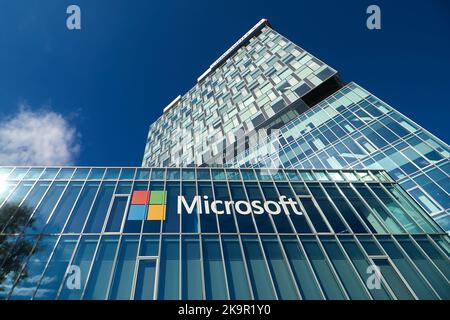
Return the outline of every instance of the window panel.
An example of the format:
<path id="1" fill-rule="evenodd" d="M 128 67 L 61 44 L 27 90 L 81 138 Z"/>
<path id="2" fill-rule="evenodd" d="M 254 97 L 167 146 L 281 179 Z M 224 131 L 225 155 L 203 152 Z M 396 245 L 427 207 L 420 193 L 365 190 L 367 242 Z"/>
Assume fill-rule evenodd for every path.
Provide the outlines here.
<path id="1" fill-rule="evenodd" d="M 324 185 L 324 188 L 331 198 L 341 214 L 344 218 L 354 233 L 367 233 L 366 229 L 350 207 L 349 206 L 343 197 L 338 191 L 337 187 L 330 185 Z"/>
<path id="2" fill-rule="evenodd" d="M 75 202 L 82 188 L 83 184 L 82 182 L 70 182 L 65 192 L 47 225 L 45 229 L 45 233 L 59 233 L 61 232 Z"/>
<path id="3" fill-rule="evenodd" d="M 309 260 L 320 283 L 325 295 L 327 299 L 331 299 L 336 300 L 346 299 L 344 292 L 334 275 L 324 255 L 319 246 L 314 238 L 305 237 L 300 239 L 301 240 Z"/>
<path id="4" fill-rule="evenodd" d="M 279 214 L 271 215 L 274 222 L 277 230 L 281 233 L 292 233 L 292 228 L 286 214 L 283 211 Z M 272 201 L 279 202 L 279 197 L 278 193 L 273 183 L 263 182 L 265 183 L 261 183 L 261 187 L 266 200 L 267 201 Z"/>
<path id="5" fill-rule="evenodd" d="M 126 208 L 128 200 L 128 197 L 122 196 L 115 196 L 113 201 L 110 212 L 107 225 L 106 224 L 105 232 L 119 232 L 121 231 L 122 223 Z"/>
<path id="6" fill-rule="evenodd" d="M 378 258 L 373 260 L 374 264 L 378 267 L 383 278 L 385 279 L 389 286 L 396 295 L 397 299 L 404 300 L 413 300 L 414 297 L 396 271 L 392 266 L 387 258 Z"/>
<path id="7" fill-rule="evenodd" d="M 324 299 L 318 284 L 315 279 L 314 273 L 308 263 L 308 260 L 303 253 L 300 248 L 300 246 L 296 237 L 284 236 L 282 239 L 284 248 L 290 264 L 291 268 L 296 280 L 297 284 L 303 299 L 307 299 L 318 300 Z"/>
<path id="8" fill-rule="evenodd" d="M 84 187 L 75 206 L 67 224 L 64 231 L 66 233 L 77 233 L 81 232 L 88 214 L 93 202 L 99 186 L 99 182 L 87 182 Z"/>
<path id="9" fill-rule="evenodd" d="M 195 206 L 192 212 L 188 214 L 188 212 L 184 206 L 182 206 L 181 218 L 182 222 L 182 232 L 193 233 L 197 233 L 199 230 L 199 217 L 198 206 Z M 182 194 L 185 198 L 188 204 L 191 204 L 194 198 L 197 194 L 195 182 L 182 182 Z M 174 215 L 177 212 L 173 212 Z"/>
<path id="10" fill-rule="evenodd" d="M 413 237 L 414 239 L 419 246 L 425 251 L 427 255 L 434 263 L 440 270 L 449 282 L 450 278 L 450 267 L 448 259 L 439 251 L 439 247 L 436 247 L 426 236 L 418 235 Z"/>
<path id="11" fill-rule="evenodd" d="M 138 273 L 136 281 L 136 285 L 134 299 L 137 300 L 154 300 L 154 294 L 155 282 L 157 259 L 150 259 L 148 260 L 140 260 L 139 262 Z"/>
<path id="12" fill-rule="evenodd" d="M 39 206 L 36 210 L 32 217 L 31 224 L 26 228 L 25 233 L 40 233 L 44 227 L 55 206 L 65 187 L 67 183 L 63 182 L 54 182 L 50 187 Z"/>
<path id="13" fill-rule="evenodd" d="M 347 237 L 340 237 L 339 239 L 344 249 L 355 267 L 361 278 L 362 279 L 367 281 L 365 285 L 374 299 L 379 300 L 384 300 L 393 299 L 387 289 L 385 284 L 381 281 L 379 288 L 372 288 L 367 286 L 369 282 L 369 276 L 372 275 L 368 272 L 372 264 L 366 257 L 363 252 L 358 246 L 353 238 Z"/>
<path id="14" fill-rule="evenodd" d="M 38 285 L 48 260 L 58 238 L 54 236 L 47 236 L 40 239 L 32 253 L 25 267 L 26 273 L 22 272 L 17 280 L 9 298 L 10 299 L 15 300 L 19 299 L 22 300 L 27 299 L 25 300 L 31 299 Z"/>
<path id="15" fill-rule="evenodd" d="M 264 213 L 260 214 L 253 214 L 259 233 L 273 233 L 274 231 L 270 217 L 265 211 Z M 261 201 L 265 201 L 261 193 L 258 185 L 256 182 L 252 183 L 245 182 L 245 188 L 247 192 L 250 201 L 258 200 Z"/>
<path id="16" fill-rule="evenodd" d="M 110 293 L 109 294 L 109 299 L 118 300 L 126 300 L 130 299 L 134 273 L 139 240 L 139 236 L 124 236 L 122 238 L 120 247 L 114 272 L 114 276 Z"/>
<path id="17" fill-rule="evenodd" d="M 0 230 L 5 233 L 16 233 L 16 230 L 21 230 L 27 222 L 35 207 L 49 185 L 46 183 L 38 183 L 29 194 L 28 199 L 22 206 L 21 212 L 23 213 L 18 215 L 17 208 L 33 186 L 33 182 L 21 182 L 13 192 L 6 202 L 1 208 L 1 219 Z"/>
<path id="18" fill-rule="evenodd" d="M 199 240 L 198 236 L 184 236 L 182 239 L 182 250 L 181 254 L 182 260 L 182 280 L 181 284 L 182 292 L 182 299 L 201 300 L 203 296 L 202 291 L 202 275 L 201 270 L 200 249 Z"/>
<path id="19" fill-rule="evenodd" d="M 214 232 L 218 232 L 217 221 L 217 219 L 216 214 L 212 213 L 206 214 L 204 211 L 204 213 L 200 215 L 200 217 L 201 229 L 202 233 Z M 203 196 L 207 196 L 210 202 L 214 200 L 214 195 L 213 195 L 211 182 L 199 182 L 198 185 L 198 195 Z"/>
<path id="20" fill-rule="evenodd" d="M 251 290 L 248 285 L 248 281 L 247 274 L 245 267 L 239 242 L 239 239 L 235 236 L 222 236 L 223 241 L 224 261 L 226 269 L 230 298 L 230 299 L 235 300 L 251 300 Z"/>
<path id="21" fill-rule="evenodd" d="M 84 232 L 89 233 L 96 233 L 102 231 L 105 219 L 115 187 L 116 182 L 103 182 L 101 186 L 94 204 L 91 211 L 87 222 L 85 228 Z"/>
<path id="22" fill-rule="evenodd" d="M 158 299 L 179 300 L 179 240 L 178 236 L 164 236 L 162 240 L 161 249 L 160 264 L 158 288 Z"/>
<path id="23" fill-rule="evenodd" d="M 228 295 L 224 269 L 221 252 L 220 243 L 218 237 L 214 236 L 204 236 L 202 240 L 203 248 L 204 277 L 205 281 L 206 299 L 228 299 Z"/>
<path id="24" fill-rule="evenodd" d="M 240 232 L 247 233 L 256 233 L 255 228 L 253 220 L 251 213 L 246 215 L 240 214 L 234 212 L 238 225 Z M 230 185 L 230 190 L 232 199 L 236 202 L 239 201 L 247 201 L 245 191 L 242 183 L 232 182 Z"/>
<path id="25" fill-rule="evenodd" d="M 220 232 L 226 233 L 227 232 L 231 233 L 236 231 L 236 226 L 233 213 L 229 215 L 225 214 L 221 214 L 217 216 L 219 222 Z M 215 200 L 228 201 L 230 200 L 230 196 L 228 190 L 227 184 L 223 182 L 214 182 L 214 186 Z"/>
<path id="26" fill-rule="evenodd" d="M 323 246 L 328 256 L 336 271 L 341 279 L 342 283 L 349 295 L 350 299 L 355 300 L 365 299 L 369 299 L 369 295 L 365 290 L 362 281 L 358 277 L 347 258 L 346 258 L 336 241 L 332 238 L 325 237 L 320 239 Z"/>
<path id="27" fill-rule="evenodd" d="M 66 236 L 61 238 L 42 278 L 38 289 L 33 299 L 50 300 L 55 299 L 71 259 L 72 255 L 77 243 L 78 236 Z"/>
<path id="28" fill-rule="evenodd" d="M 83 299 L 88 300 L 102 300 L 106 299 L 109 284 L 118 242 L 118 236 L 104 236 L 101 240 L 99 246 L 95 259 L 94 258 L 92 269 L 90 273 L 86 289 Z"/>
<path id="29" fill-rule="evenodd" d="M 259 243 L 258 239 L 256 237 L 246 236 L 242 238 L 245 258 L 246 258 L 250 279 L 251 284 L 253 289 L 254 298 L 260 300 L 264 299 L 271 300 L 276 299 L 276 295 L 272 284 L 272 280 Z"/>
<path id="30" fill-rule="evenodd" d="M 270 269 L 276 290 L 279 298 L 285 300 L 296 300 L 300 298 L 297 292 L 295 285 L 294 280 L 291 275 L 291 272 L 287 263 L 285 259 L 281 248 L 276 237 L 269 236 L 263 236 L 262 239 L 263 246 L 267 259 L 268 264 Z"/>
<path id="31" fill-rule="evenodd" d="M 67 274 L 58 299 L 65 300 L 79 300 L 85 287 L 90 267 L 92 263 L 99 238 L 98 236 L 83 236 L 80 241 L 72 263 L 73 266 L 77 266 L 79 268 L 79 272 L 80 280 L 78 289 L 77 287 L 75 278 L 68 279 L 70 275 L 75 276 L 75 273 Z M 71 281 L 72 286 L 66 285 Z"/>
<path id="32" fill-rule="evenodd" d="M 414 244 L 410 238 L 406 237 L 396 237 L 397 241 L 416 266 L 422 273 L 440 297 L 441 299 L 448 300 L 450 297 L 450 285 L 447 280 L 440 273 L 430 262 L 426 256 L 422 254 Z"/>
<path id="33" fill-rule="evenodd" d="M 380 243 L 389 256 L 392 260 L 395 265 L 415 292 L 419 299 L 437 299 L 437 296 L 435 294 L 417 271 L 411 264 L 399 249 L 392 239 L 383 237 L 378 239 Z"/>
<path id="34" fill-rule="evenodd" d="M 159 236 L 151 236 L 145 235 L 147 236 L 142 236 L 140 251 L 140 256 L 150 256 L 154 257 L 159 255 Z"/>

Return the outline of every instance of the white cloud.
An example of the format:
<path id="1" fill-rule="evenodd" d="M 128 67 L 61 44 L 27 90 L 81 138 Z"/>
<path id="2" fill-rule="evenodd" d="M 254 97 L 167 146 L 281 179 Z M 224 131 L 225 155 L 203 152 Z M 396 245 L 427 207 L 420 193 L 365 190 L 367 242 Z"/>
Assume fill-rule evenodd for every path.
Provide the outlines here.
<path id="1" fill-rule="evenodd" d="M 79 136 L 75 127 L 70 124 L 68 120 L 61 115 L 52 111 L 46 110 L 33 111 L 25 107 L 21 107 L 18 113 L 13 116 L 0 121 L 0 165 L 72 165 L 80 149 L 79 142 Z"/>

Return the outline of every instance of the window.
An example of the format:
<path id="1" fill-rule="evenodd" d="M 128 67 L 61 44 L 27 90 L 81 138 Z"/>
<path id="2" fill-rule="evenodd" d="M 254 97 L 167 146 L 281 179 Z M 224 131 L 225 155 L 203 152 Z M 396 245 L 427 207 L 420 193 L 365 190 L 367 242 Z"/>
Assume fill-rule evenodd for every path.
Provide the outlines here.
<path id="1" fill-rule="evenodd" d="M 107 292 L 112 271 L 118 242 L 118 236 L 105 236 L 101 239 L 96 256 L 94 260 L 91 272 L 89 276 L 87 286 L 83 298 L 89 300 L 104 300 L 107 296 Z"/>
<path id="2" fill-rule="evenodd" d="M 109 215 L 108 222 L 106 226 L 105 232 L 119 232 L 121 231 L 122 223 L 126 208 L 128 200 L 128 196 L 114 196 L 113 201 Z"/>
<path id="3" fill-rule="evenodd" d="M 276 295 L 274 289 L 271 277 L 264 257 L 259 243 L 258 238 L 251 236 L 242 237 L 245 259 L 246 257 L 250 279 L 253 289 L 254 298 L 260 300 L 265 299 L 269 300 L 276 299 Z"/>
<path id="4" fill-rule="evenodd" d="M 109 294 L 109 299 L 129 300 L 131 294 L 131 290 L 132 286 L 139 240 L 139 236 L 124 236 L 122 238 L 120 247 L 115 268 L 114 269 L 114 276 L 112 283 L 111 290 Z"/>
<path id="5" fill-rule="evenodd" d="M 226 269 L 230 299 L 235 300 L 249 300 L 252 298 L 247 275 L 246 267 L 243 259 L 238 237 L 236 236 L 222 236 L 223 241 L 224 261 Z"/>

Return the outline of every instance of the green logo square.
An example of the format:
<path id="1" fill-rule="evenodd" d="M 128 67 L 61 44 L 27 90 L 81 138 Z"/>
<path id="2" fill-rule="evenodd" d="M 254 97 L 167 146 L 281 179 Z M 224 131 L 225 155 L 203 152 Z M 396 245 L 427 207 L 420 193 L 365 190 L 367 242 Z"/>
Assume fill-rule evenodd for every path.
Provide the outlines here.
<path id="1" fill-rule="evenodd" d="M 166 196 L 167 192 L 165 191 L 151 191 L 150 193 L 150 197 L 149 204 L 154 205 L 162 204 L 166 204 Z"/>

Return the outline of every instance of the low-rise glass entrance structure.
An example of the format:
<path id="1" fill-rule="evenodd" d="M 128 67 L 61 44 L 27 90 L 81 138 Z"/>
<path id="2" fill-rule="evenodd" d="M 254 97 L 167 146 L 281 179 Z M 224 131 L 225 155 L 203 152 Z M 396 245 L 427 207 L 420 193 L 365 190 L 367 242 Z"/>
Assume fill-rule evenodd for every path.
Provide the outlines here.
<path id="1" fill-rule="evenodd" d="M 382 170 L 328 170 L 175 168 L 0 167 L 0 299 L 315 299 L 450 299 L 450 247 L 447 235 L 400 186 Z"/>

